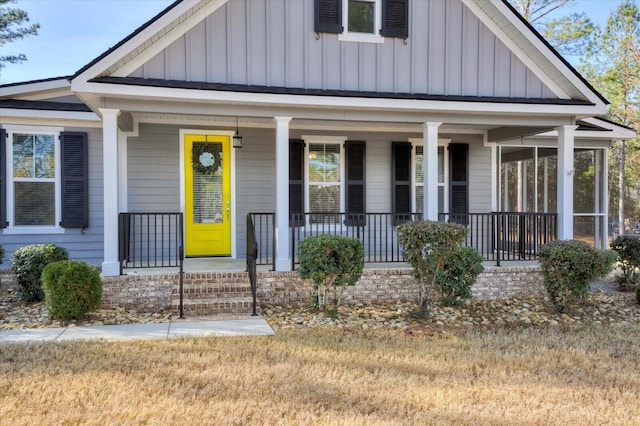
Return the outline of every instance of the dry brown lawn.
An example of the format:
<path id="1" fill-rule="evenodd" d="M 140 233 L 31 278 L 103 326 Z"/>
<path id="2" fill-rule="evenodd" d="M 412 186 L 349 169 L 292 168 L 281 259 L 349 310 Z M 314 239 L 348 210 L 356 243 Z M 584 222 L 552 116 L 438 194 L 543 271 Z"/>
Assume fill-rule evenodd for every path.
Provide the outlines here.
<path id="1" fill-rule="evenodd" d="M 59 424 L 275 424 L 474 424 L 591 424 L 637 424 L 640 418 L 640 326 L 604 328 L 540 329 L 533 328 L 436 334 L 381 331 L 318 330 L 280 331 L 275 337 L 219 338 L 117 342 L 90 341 L 52 344 L 0 345 L 0 424 L 20 425 Z"/>

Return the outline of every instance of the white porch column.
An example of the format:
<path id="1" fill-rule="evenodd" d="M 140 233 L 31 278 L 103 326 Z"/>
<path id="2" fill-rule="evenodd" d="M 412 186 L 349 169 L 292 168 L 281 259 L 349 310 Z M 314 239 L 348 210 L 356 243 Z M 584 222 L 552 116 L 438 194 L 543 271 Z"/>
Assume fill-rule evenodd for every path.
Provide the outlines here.
<path id="1" fill-rule="evenodd" d="M 574 173 L 574 136 L 577 126 L 573 125 L 565 125 L 557 128 L 558 134 L 557 187 L 558 236 L 559 240 L 568 240 L 573 239 L 573 221 Z"/>
<path id="2" fill-rule="evenodd" d="M 276 234 L 276 245 L 275 249 L 276 259 L 276 271 L 291 271 L 291 261 L 289 255 L 289 146 L 289 123 L 293 117 L 274 117 L 274 121 L 276 125 Z"/>
<path id="3" fill-rule="evenodd" d="M 427 122 L 423 124 L 423 139 L 424 143 L 423 150 L 423 177 L 424 181 L 423 194 L 423 219 L 426 220 L 438 221 L 438 129 L 442 122 Z"/>
<path id="4" fill-rule="evenodd" d="M 120 270 L 118 258 L 118 224 L 119 204 L 118 143 L 118 125 L 117 120 L 121 110 L 115 109 L 103 109 L 99 109 L 103 119 L 103 175 L 104 219 L 104 259 L 102 265 L 102 272 L 104 276 L 116 276 L 120 274 Z"/>

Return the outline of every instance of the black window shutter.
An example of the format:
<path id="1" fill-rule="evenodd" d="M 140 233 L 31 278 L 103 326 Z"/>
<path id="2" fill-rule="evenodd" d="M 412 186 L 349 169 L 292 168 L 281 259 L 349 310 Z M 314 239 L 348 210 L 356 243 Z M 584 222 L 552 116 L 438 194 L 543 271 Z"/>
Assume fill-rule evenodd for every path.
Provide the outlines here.
<path id="1" fill-rule="evenodd" d="M 392 37 L 408 38 L 408 0 L 382 0 L 382 27 L 380 31 L 381 36 Z"/>
<path id="2" fill-rule="evenodd" d="M 343 33 L 342 18 L 342 0 L 314 0 L 314 28 L 317 33 L 323 32 L 330 33 Z"/>
<path id="3" fill-rule="evenodd" d="M 294 226 L 291 215 L 297 213 L 304 213 L 304 149 L 305 145 L 303 140 L 290 139 L 289 144 L 289 202 L 290 224 Z M 305 222 L 304 216 L 300 216 L 295 222 L 295 226 L 302 226 Z"/>
<path id="4" fill-rule="evenodd" d="M 88 142 L 87 133 L 81 132 L 62 132 L 60 136 L 61 144 L 62 174 L 62 183 L 61 187 L 62 199 L 62 219 L 61 226 L 65 228 L 88 228 Z"/>
<path id="5" fill-rule="evenodd" d="M 346 225 L 351 226 L 365 226 L 365 215 L 351 215 L 348 213 L 365 213 L 366 202 L 365 195 L 365 150 L 366 146 L 364 141 L 345 141 L 345 150 L 346 174 L 345 178 L 346 182 Z"/>
<path id="6" fill-rule="evenodd" d="M 412 145 L 408 142 L 392 142 L 392 198 L 394 218 L 394 224 L 397 225 L 409 220 L 412 207 L 411 204 L 411 155 Z"/>
<path id="7" fill-rule="evenodd" d="M 450 185 L 450 212 L 452 215 L 451 220 L 457 223 L 466 224 L 466 216 L 455 217 L 456 214 L 464 214 L 468 213 L 468 144 L 449 144 Z"/>
<path id="8" fill-rule="evenodd" d="M 6 172 L 7 168 L 6 153 L 6 133 L 5 129 L 0 129 L 0 228 L 4 228 L 7 226 L 6 215 L 7 196 L 6 189 L 6 178 L 7 180 Z"/>

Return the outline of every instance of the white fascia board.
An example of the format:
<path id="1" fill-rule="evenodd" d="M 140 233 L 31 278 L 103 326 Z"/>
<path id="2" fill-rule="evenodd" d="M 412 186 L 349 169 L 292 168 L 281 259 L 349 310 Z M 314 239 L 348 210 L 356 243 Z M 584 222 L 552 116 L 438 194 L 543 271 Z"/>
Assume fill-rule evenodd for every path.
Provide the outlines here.
<path id="1" fill-rule="evenodd" d="M 601 120 L 596 117 L 590 117 L 581 120 L 583 121 L 606 129 L 612 130 L 612 133 L 616 135 L 615 139 L 632 139 L 636 137 L 637 133 L 633 130 L 627 128 L 604 120 Z"/>
<path id="2" fill-rule="evenodd" d="M 2 118 L 2 123 L 8 122 L 11 119 L 19 119 L 40 120 L 45 121 L 56 120 L 80 122 L 84 122 L 89 125 L 92 123 L 101 123 L 101 119 L 96 114 L 92 112 L 57 111 L 47 110 L 14 109 L 6 108 L 0 108 L 0 115 Z"/>
<path id="3" fill-rule="evenodd" d="M 54 97 L 57 92 L 66 92 L 66 94 L 71 94 L 70 91 L 71 83 L 65 78 L 61 78 L 59 79 L 51 80 L 31 83 L 19 84 L 6 87 L 0 87 L 0 98 L 24 99 L 37 93 L 48 92 L 54 93 Z"/>
<path id="4" fill-rule="evenodd" d="M 100 75 L 108 69 L 121 62 L 117 70 L 111 76 L 126 76 L 146 62 L 187 32 L 229 0 L 184 0 L 163 16 L 98 62 L 73 79 L 71 83 L 73 91 L 79 91 L 78 86 L 87 81 Z M 195 13 L 188 14 L 199 2 L 204 3 Z M 182 17 L 182 19 L 176 26 L 172 27 L 173 22 Z"/>
<path id="5" fill-rule="evenodd" d="M 577 115 L 592 116 L 606 113 L 606 106 L 590 105 L 566 105 L 481 102 L 424 100 L 327 96 L 276 94 L 222 91 L 196 90 L 177 88 L 142 87 L 136 86 L 87 82 L 82 84 L 81 91 L 107 97 L 186 102 L 237 103 L 249 105 L 324 108 L 350 108 L 362 110 L 375 110 L 450 113 L 520 115 L 524 114 L 573 116 Z"/>
<path id="6" fill-rule="evenodd" d="M 576 130 L 575 137 L 580 139 L 607 140 L 607 141 L 614 140 L 625 140 L 632 139 L 634 138 L 627 135 L 623 135 L 615 131 L 610 132 L 596 131 L 592 131 Z M 531 137 L 550 138 L 558 138 L 558 132 L 554 130 L 554 131 L 545 132 Z"/>
<path id="7" fill-rule="evenodd" d="M 591 102 L 597 105 L 601 104 L 605 105 L 603 101 L 588 87 L 543 43 L 515 16 L 501 0 L 489 0 L 492 5 L 537 49 L 557 70 Z M 509 49 L 514 54 L 557 96 L 562 99 L 570 99 L 571 97 L 535 62 L 513 40 L 492 18 L 488 16 L 482 8 L 477 4 L 479 0 L 461 0 Z M 488 0 L 481 0 L 479 1 L 485 2 Z"/>

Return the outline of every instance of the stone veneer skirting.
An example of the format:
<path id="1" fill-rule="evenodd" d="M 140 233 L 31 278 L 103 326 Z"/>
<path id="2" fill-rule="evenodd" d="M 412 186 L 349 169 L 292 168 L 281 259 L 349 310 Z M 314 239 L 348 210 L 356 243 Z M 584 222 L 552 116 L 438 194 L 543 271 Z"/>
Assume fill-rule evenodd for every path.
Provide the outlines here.
<path id="1" fill-rule="evenodd" d="M 147 311 L 170 308 L 172 292 L 176 293 L 179 280 L 177 274 L 139 275 L 133 274 L 124 276 L 103 278 L 103 308 L 113 308 L 117 307 Z M 365 269 L 361 279 L 354 287 L 347 288 L 343 296 L 343 304 L 359 303 L 370 304 L 390 302 L 399 302 L 415 300 L 416 292 L 412 269 Z M 487 267 L 472 288 L 473 299 L 489 299 L 506 298 L 544 294 L 543 279 L 539 267 L 535 266 L 523 267 Z M 301 280 L 295 272 L 258 272 L 258 301 L 263 304 L 272 305 L 307 305 L 311 302 L 312 283 Z M 210 273 L 185 273 L 184 285 L 215 281 L 221 283 L 246 283 L 248 279 L 246 273 Z"/>

